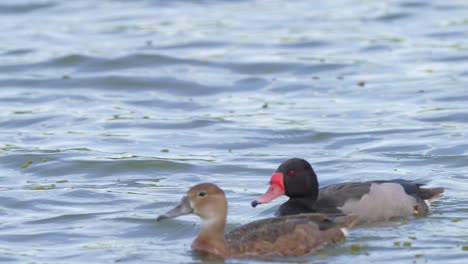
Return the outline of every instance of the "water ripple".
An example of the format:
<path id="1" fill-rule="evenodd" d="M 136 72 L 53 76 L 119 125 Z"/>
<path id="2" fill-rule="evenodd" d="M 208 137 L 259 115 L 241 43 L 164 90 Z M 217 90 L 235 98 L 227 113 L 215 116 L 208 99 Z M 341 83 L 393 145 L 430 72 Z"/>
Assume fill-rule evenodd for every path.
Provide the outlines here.
<path id="1" fill-rule="evenodd" d="M 13 15 L 24 14 L 37 11 L 42 11 L 42 9 L 46 9 L 51 8 L 56 6 L 56 4 L 52 2 L 47 3 L 47 2 L 43 3 L 38 3 L 16 4 L 12 5 L 6 4 L 0 4 L 0 14 L 9 14 Z"/>
<path id="2" fill-rule="evenodd" d="M 183 0 L 179 1 L 22 1 L 4 0 L 0 5 L 3 39 L 0 48 L 0 140 L 0 262 L 105 263 L 119 262 L 150 263 L 199 263 L 205 260 L 191 254 L 190 244 L 200 227 L 195 215 L 157 223 L 156 216 L 176 205 L 189 187 L 200 182 L 214 182 L 224 189 L 229 201 L 228 231 L 244 223 L 271 216 L 286 198 L 282 197 L 260 208 L 251 209 L 250 202 L 265 191 L 272 173 L 286 158 L 299 157 L 309 160 L 318 174 L 321 186 L 347 181 L 403 178 L 446 188 L 445 196 L 432 202 L 430 216 L 395 220 L 352 230 L 347 242 L 322 250 L 316 255 L 292 259 L 248 260 L 253 263 L 296 262 L 338 263 L 357 262 L 387 263 L 406 262 L 462 263 L 466 258 L 468 211 L 465 207 L 468 160 L 466 94 L 467 69 L 466 15 L 468 6 L 462 2 L 406 0 L 384 1 L 282 1 L 278 0 L 214 1 Z"/>

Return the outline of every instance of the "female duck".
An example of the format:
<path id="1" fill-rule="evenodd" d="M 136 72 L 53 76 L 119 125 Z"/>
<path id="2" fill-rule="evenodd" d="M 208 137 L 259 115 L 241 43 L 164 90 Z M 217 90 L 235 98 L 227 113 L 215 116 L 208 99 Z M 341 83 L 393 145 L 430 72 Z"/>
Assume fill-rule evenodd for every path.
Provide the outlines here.
<path id="1" fill-rule="evenodd" d="M 309 163 L 302 159 L 295 158 L 284 161 L 272 176 L 270 182 L 270 187 L 265 194 L 252 202 L 253 207 L 259 204 L 266 203 L 284 194 L 289 197 L 288 201 L 282 204 L 275 214 L 280 216 L 316 212 L 331 214 L 335 213 L 356 216 L 359 223 L 387 220 L 393 217 L 400 217 L 412 215 L 423 215 L 428 213 L 428 207 L 425 201 L 438 197 L 444 192 L 444 188 L 421 188 L 422 184 L 415 183 L 411 181 L 399 179 L 385 181 L 351 182 L 336 184 L 324 187 L 319 190 L 317 176 Z"/>
<path id="2" fill-rule="evenodd" d="M 227 212 L 227 202 L 223 190 L 213 184 L 203 183 L 191 188 L 175 208 L 158 217 L 157 221 L 192 213 L 202 218 L 201 230 L 192 244 L 192 248 L 198 252 L 212 254 L 224 257 L 284 256 L 299 256 L 311 253 L 327 244 L 342 241 L 345 237 L 345 230 L 340 226 L 349 225 L 354 218 L 342 217 L 341 224 L 337 223 L 340 219 L 335 222 L 321 214 L 306 214 L 298 216 L 293 216 L 263 219 L 242 226 L 233 230 L 225 236 L 224 231 Z"/>

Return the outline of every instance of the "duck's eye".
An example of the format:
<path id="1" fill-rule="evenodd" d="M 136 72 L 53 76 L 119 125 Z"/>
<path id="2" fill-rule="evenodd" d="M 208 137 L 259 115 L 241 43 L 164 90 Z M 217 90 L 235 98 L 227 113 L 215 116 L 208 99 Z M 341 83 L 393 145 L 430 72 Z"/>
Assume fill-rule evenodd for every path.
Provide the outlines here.
<path id="1" fill-rule="evenodd" d="M 206 193 L 205 191 L 202 191 L 198 193 L 198 196 L 203 197 L 207 194 Z"/>
<path id="2" fill-rule="evenodd" d="M 296 174 L 297 173 L 293 170 L 290 170 L 288 173 L 289 176 L 295 176 Z"/>

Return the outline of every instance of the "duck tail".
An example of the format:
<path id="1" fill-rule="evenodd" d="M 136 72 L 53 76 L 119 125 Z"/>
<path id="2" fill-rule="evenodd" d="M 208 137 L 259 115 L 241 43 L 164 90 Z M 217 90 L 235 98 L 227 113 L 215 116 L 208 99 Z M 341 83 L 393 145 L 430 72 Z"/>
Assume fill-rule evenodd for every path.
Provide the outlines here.
<path id="1" fill-rule="evenodd" d="M 435 188 L 420 188 L 419 190 L 419 194 L 421 198 L 425 200 L 429 200 L 440 197 L 444 192 L 444 188 L 442 187 L 437 187 Z"/>

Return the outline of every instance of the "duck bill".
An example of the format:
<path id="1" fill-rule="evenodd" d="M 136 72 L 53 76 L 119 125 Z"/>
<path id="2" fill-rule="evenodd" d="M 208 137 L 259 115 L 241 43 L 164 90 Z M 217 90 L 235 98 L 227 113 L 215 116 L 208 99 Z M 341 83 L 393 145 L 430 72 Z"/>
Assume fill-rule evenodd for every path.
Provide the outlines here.
<path id="1" fill-rule="evenodd" d="M 190 204 L 189 198 L 185 195 L 181 200 L 177 206 L 163 214 L 158 216 L 157 221 L 158 221 L 171 218 L 176 218 L 176 217 L 189 214 L 193 212 L 193 209 Z"/>
<path id="2" fill-rule="evenodd" d="M 277 172 L 272 175 L 270 182 L 270 186 L 266 193 L 261 196 L 255 200 L 251 203 L 252 207 L 256 207 L 258 204 L 262 204 L 267 203 L 275 199 L 280 196 L 285 194 L 284 179 L 283 173 Z"/>

